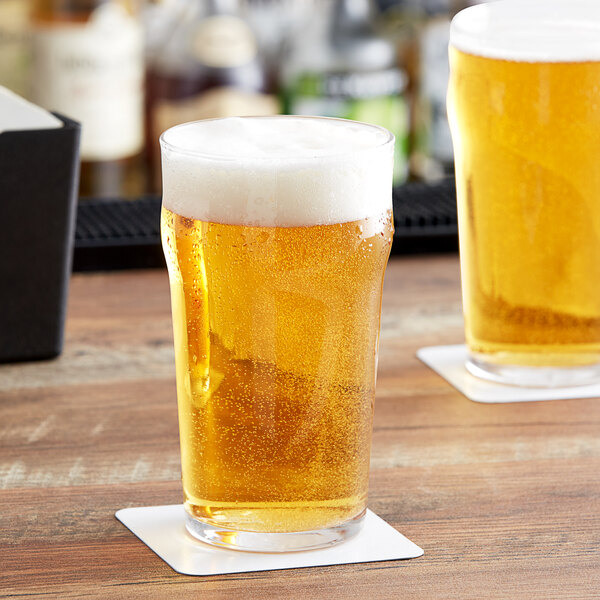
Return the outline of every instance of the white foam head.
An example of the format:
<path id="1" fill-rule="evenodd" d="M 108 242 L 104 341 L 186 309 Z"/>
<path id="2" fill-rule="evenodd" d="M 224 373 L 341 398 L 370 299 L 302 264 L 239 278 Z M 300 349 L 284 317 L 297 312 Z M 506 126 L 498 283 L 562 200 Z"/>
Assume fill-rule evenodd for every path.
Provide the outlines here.
<path id="1" fill-rule="evenodd" d="M 394 138 L 386 129 L 345 120 L 304 117 L 279 116 L 275 117 L 240 117 L 201 121 L 180 125 L 165 132 L 161 139 L 163 170 L 163 206 L 177 214 L 200 220 L 223 223 L 270 226 L 301 226 L 348 222 L 384 213 L 391 208 L 391 194 Z"/>
<path id="2" fill-rule="evenodd" d="M 463 52 L 493 58 L 525 62 L 579 62 L 600 60 L 600 0 L 502 0 L 468 8 L 457 14 L 451 23 L 450 45 Z"/>

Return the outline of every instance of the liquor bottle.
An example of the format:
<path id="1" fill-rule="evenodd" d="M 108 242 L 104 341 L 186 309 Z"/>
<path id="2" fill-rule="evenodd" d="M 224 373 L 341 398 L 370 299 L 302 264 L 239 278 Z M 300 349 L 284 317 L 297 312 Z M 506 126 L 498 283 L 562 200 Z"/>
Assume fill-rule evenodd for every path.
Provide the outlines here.
<path id="1" fill-rule="evenodd" d="M 452 17 L 452 0 L 424 0 L 422 4 L 423 18 L 419 34 L 419 62 L 417 96 L 414 118 L 415 143 L 411 159 L 411 167 L 414 175 L 419 179 L 428 181 L 440 179 L 453 170 L 453 155 L 452 142 L 446 112 L 446 93 L 449 75 L 448 52 L 450 21 Z"/>
<path id="2" fill-rule="evenodd" d="M 446 110 L 446 97 L 449 75 L 448 45 L 451 19 L 460 10 L 474 4 L 485 2 L 487 0 L 424 0 L 422 4 L 424 14 L 419 35 L 419 78 L 414 124 L 416 144 L 411 161 L 412 172 L 417 178 L 425 180 L 435 180 L 453 174 L 454 170 L 453 148 Z"/>
<path id="3" fill-rule="evenodd" d="M 0 85 L 5 87 L 22 96 L 29 97 L 30 69 L 31 58 L 30 53 L 29 18 L 30 4 L 29 0 L 0 0 Z"/>
<path id="4" fill-rule="evenodd" d="M 379 35 L 373 25 L 371 4 L 369 0 L 330 0 L 319 4 L 320 11 L 315 10 L 313 18 L 305 27 L 296 32 L 282 75 L 284 104 L 286 113 L 338 117 L 367 122 L 387 127 L 396 137 L 394 184 L 402 183 L 407 177 L 408 161 L 409 110 L 405 95 L 406 74 L 398 65 L 395 45 L 389 40 Z"/>
<path id="5" fill-rule="evenodd" d="M 162 46 L 172 33 L 178 22 L 187 18 L 190 13 L 194 10 L 194 0 L 146 0 L 142 7 L 141 13 L 144 30 L 146 57 L 146 64 L 152 64 L 157 52 L 159 52 Z"/>
<path id="6" fill-rule="evenodd" d="M 293 36 L 296 28 L 301 27 L 312 14 L 322 0 L 241 0 L 240 6 L 244 16 L 256 34 L 259 44 L 261 53 L 269 68 L 275 71 L 279 69 L 282 56 L 286 49 L 286 45 Z"/>
<path id="7" fill-rule="evenodd" d="M 138 19 L 138 4 L 136 0 L 33 0 L 33 98 L 38 104 L 82 122 L 80 196 L 128 197 L 138 195 L 144 191 L 144 177 L 142 169 L 143 131 L 143 85 L 144 67 L 142 27 Z"/>
<path id="8" fill-rule="evenodd" d="M 191 0 L 192 11 L 179 21 L 163 44 L 154 54 L 148 69 L 147 86 L 147 154 L 156 190 L 160 189 L 160 169 L 159 138 L 162 132 L 173 126 L 187 121 L 232 116 L 278 114 L 280 105 L 272 92 L 272 83 L 258 49 L 257 41 L 252 29 L 241 16 L 237 0 L 209 0 L 205 2 Z"/>
<path id="9" fill-rule="evenodd" d="M 409 128 L 409 177 L 413 177 L 412 158 L 416 142 L 414 122 L 417 112 L 417 106 L 419 74 L 420 67 L 419 36 L 422 27 L 423 17 L 422 0 L 376 0 L 377 11 L 376 24 L 380 32 L 395 43 L 397 49 L 398 63 L 407 75 L 407 83 L 405 94 L 409 108 L 410 121 Z"/>

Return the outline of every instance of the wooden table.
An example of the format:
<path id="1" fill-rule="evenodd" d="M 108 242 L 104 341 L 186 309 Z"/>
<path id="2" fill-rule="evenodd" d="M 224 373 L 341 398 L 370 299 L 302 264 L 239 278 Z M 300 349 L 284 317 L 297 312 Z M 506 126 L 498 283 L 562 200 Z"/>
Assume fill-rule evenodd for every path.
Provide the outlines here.
<path id="1" fill-rule="evenodd" d="M 424 345 L 461 342 L 462 332 L 458 262 L 455 256 L 392 259 L 386 278 L 372 457 L 370 507 L 426 551 L 423 557 L 412 560 L 197 578 L 177 574 L 114 518 L 115 510 L 130 506 L 180 503 L 181 496 L 176 403 L 167 272 L 156 271 L 77 275 L 72 280 L 64 355 L 56 361 L 0 366 L 0 598 L 244 598 L 467 599 L 498 598 L 551 599 L 600 597 L 600 399 L 590 399 L 492 406 L 470 402 L 415 358 L 415 350 Z"/>

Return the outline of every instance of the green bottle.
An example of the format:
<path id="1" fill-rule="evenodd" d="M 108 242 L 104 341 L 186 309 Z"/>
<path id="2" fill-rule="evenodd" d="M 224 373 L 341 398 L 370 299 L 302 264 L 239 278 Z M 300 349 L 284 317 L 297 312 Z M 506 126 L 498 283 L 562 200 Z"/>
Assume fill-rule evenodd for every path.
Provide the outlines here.
<path id="1" fill-rule="evenodd" d="M 331 0 L 316 4 L 314 17 L 295 32 L 282 75 L 284 109 L 289 114 L 312 115 L 345 118 L 384 126 L 396 136 L 394 184 L 400 184 L 406 180 L 408 172 L 408 149 L 409 123 L 408 104 L 405 96 L 406 74 L 398 67 L 396 49 L 393 43 L 377 34 L 372 24 L 371 4 L 369 0 Z"/>

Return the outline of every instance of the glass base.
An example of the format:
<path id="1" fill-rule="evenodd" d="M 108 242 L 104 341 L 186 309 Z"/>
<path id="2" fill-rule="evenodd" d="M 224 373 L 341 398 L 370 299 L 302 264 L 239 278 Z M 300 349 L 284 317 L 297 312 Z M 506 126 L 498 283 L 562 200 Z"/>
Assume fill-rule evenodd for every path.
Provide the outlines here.
<path id="1" fill-rule="evenodd" d="M 466 369 L 473 375 L 479 378 L 498 383 L 522 387 L 551 388 L 556 388 L 591 385 L 600 382 L 600 365 L 596 364 L 576 367 L 536 366 L 520 366 L 491 363 L 475 355 L 470 355 L 466 362 Z"/>
<path id="2" fill-rule="evenodd" d="M 328 547 L 345 541 L 355 536 L 362 527 L 366 511 L 364 511 L 349 521 L 334 527 L 310 531 L 283 533 L 271 533 L 233 530 L 206 523 L 186 514 L 186 528 L 193 537 L 209 544 L 230 549 L 252 552 L 262 552 L 277 553 L 310 550 Z"/>

